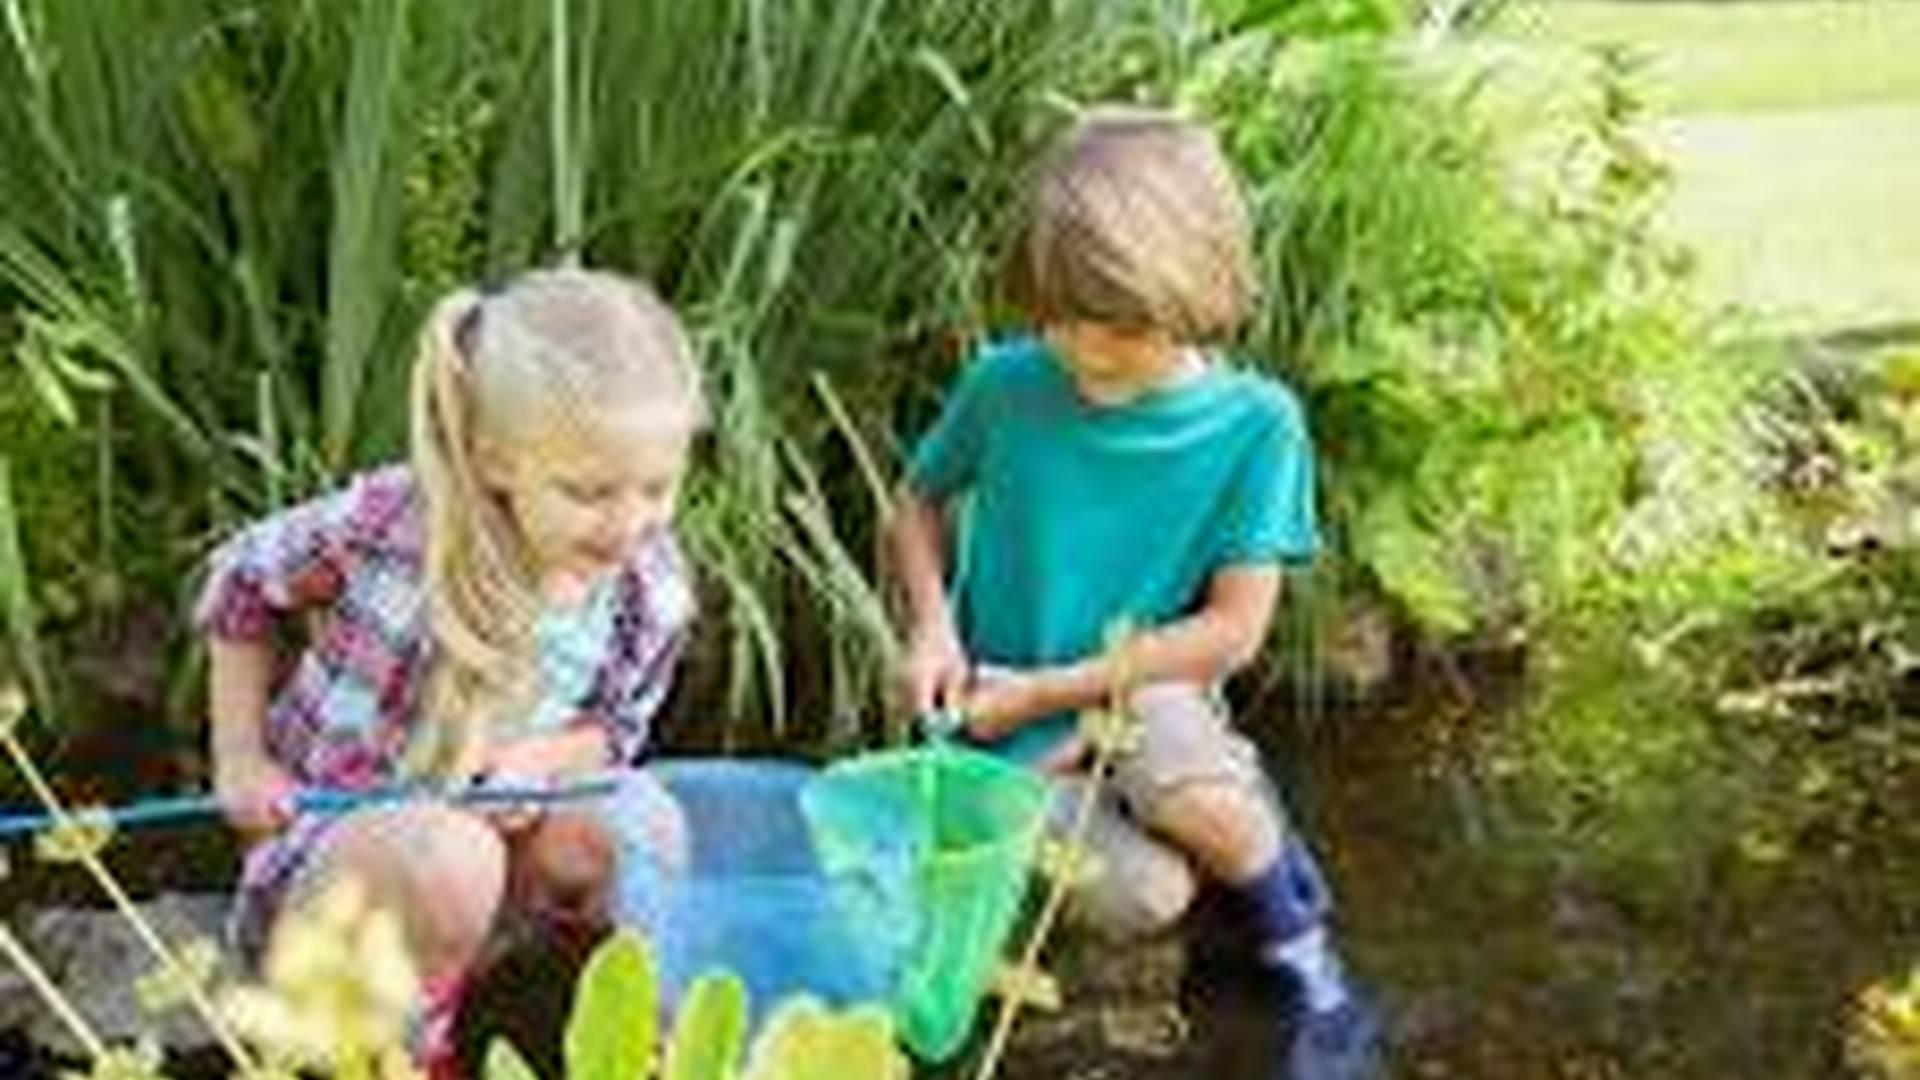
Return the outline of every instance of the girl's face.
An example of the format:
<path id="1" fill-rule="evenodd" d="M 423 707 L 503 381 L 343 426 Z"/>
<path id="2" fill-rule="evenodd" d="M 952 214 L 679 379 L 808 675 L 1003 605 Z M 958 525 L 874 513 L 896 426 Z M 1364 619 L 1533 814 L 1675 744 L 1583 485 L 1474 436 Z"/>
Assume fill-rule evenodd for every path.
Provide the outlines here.
<path id="1" fill-rule="evenodd" d="M 671 523 L 691 434 L 675 424 L 642 422 L 619 426 L 565 424 L 543 437 L 516 446 L 508 453 L 491 455 L 495 467 L 487 470 L 517 527 L 547 599 L 564 603 L 578 599 L 590 586 L 625 563 L 643 537 Z"/>

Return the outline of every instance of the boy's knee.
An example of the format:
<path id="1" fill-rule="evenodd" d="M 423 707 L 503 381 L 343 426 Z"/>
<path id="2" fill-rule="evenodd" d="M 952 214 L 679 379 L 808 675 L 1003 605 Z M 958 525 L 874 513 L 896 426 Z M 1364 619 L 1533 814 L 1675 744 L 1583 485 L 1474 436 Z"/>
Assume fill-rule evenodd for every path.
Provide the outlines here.
<path id="1" fill-rule="evenodd" d="M 1138 687 L 1128 702 L 1143 731 L 1144 741 L 1138 752 L 1121 762 L 1115 777 L 1117 791 L 1137 820 L 1193 857 L 1210 877 L 1231 882 L 1260 871 L 1276 856 L 1285 829 L 1255 748 L 1233 725 L 1222 700 L 1210 687 L 1190 682 L 1160 682 Z"/>
<path id="2" fill-rule="evenodd" d="M 1157 682 L 1138 687 L 1129 698 L 1129 708 L 1141 731 L 1139 749 L 1116 762 L 1115 789 L 1135 807 L 1156 802 L 1165 794 L 1198 783 L 1231 783 L 1257 788 L 1264 776 L 1256 749 L 1234 727 L 1223 703 L 1210 688 L 1190 682 Z"/>
<path id="3" fill-rule="evenodd" d="M 1229 782 L 1196 782 L 1169 791 L 1142 810 L 1144 823 L 1200 862 L 1210 876 L 1230 884 L 1247 879 L 1267 867 L 1278 856 L 1283 836 L 1281 825 L 1267 800 L 1243 785 Z"/>
<path id="4" fill-rule="evenodd" d="M 1076 920 L 1106 938 L 1123 940 L 1147 936 L 1172 928 L 1191 906 L 1197 892 L 1197 883 L 1183 859 L 1167 858 L 1150 867 L 1105 865 L 1100 876 L 1077 888 L 1071 899 Z"/>

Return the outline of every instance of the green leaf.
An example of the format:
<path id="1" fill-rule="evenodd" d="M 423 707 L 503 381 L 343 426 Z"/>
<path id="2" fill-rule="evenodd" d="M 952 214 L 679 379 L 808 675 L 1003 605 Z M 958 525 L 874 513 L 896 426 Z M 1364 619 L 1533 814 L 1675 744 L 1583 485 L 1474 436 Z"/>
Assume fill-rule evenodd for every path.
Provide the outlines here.
<path id="1" fill-rule="evenodd" d="M 653 1074 L 658 996 L 654 960 L 648 945 L 638 934 L 624 930 L 614 934 L 595 950 L 581 977 L 565 1037 L 564 1050 L 569 1080 L 644 1080 Z"/>
<path id="2" fill-rule="evenodd" d="M 968 130 L 979 150 L 990 155 L 994 149 L 990 133 L 974 111 L 973 97 L 964 80 L 944 54 L 934 48 L 922 46 L 913 51 L 910 58 L 912 63 L 928 72 L 955 108 L 968 117 Z"/>
<path id="3" fill-rule="evenodd" d="M 537 1074 L 512 1045 L 503 1038 L 495 1038 L 489 1045 L 483 1068 L 483 1080 L 540 1080 Z"/>
<path id="4" fill-rule="evenodd" d="M 16 663 L 25 677 L 32 697 L 44 714 L 53 704 L 51 683 L 43 655 L 38 629 L 39 619 L 20 539 L 19 524 L 11 490 L 10 461 L 0 455 L 0 617 L 4 618 L 8 641 Z"/>
<path id="5" fill-rule="evenodd" d="M 71 396 L 54 370 L 52 347 L 40 336 L 30 333 L 21 339 L 16 349 L 16 357 L 38 399 L 62 426 L 73 427 L 78 423 L 78 415 Z"/>
<path id="6" fill-rule="evenodd" d="M 1460 634 L 1473 627 L 1475 602 L 1453 566 L 1444 539 L 1415 520 L 1402 499 L 1390 495 L 1382 497 L 1364 511 L 1355 527 L 1355 546 L 1387 592 L 1404 604 L 1419 622 L 1441 634 Z"/>
<path id="7" fill-rule="evenodd" d="M 403 199 L 398 173 L 406 110 L 404 79 L 406 61 L 417 45 L 408 31 L 412 0 L 360 0 L 348 22 L 353 36 L 343 114 L 330 165 L 334 215 L 326 265 L 328 280 L 321 391 L 325 451 L 330 468 L 340 469 L 348 460 L 369 372 L 376 358 L 379 333 L 397 291 L 398 215 Z"/>
<path id="8" fill-rule="evenodd" d="M 734 1075 L 745 1040 L 748 1017 L 748 1000 L 745 986 L 739 978 L 728 972 L 711 972 L 698 977 L 689 992 L 677 1018 L 666 1060 L 666 1080 L 727 1080 Z"/>

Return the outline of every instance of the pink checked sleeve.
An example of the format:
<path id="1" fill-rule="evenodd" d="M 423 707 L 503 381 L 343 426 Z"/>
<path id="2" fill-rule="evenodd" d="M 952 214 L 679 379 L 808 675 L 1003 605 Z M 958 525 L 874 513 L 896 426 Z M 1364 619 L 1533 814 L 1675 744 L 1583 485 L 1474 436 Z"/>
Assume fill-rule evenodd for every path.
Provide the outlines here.
<path id="1" fill-rule="evenodd" d="M 696 609 L 691 583 L 676 542 L 665 536 L 648 546 L 623 575 L 621 605 L 616 612 L 613 649 L 580 721 L 599 724 L 606 729 L 612 761 L 623 764 L 635 762 L 648 744 L 652 722 L 670 692 L 676 668 L 691 629 Z"/>
<path id="2" fill-rule="evenodd" d="M 350 568 L 353 538 L 372 501 L 378 498 L 377 474 L 370 474 L 335 492 L 298 505 L 260 521 L 237 533 L 212 554 L 207 578 L 194 608 L 193 623 L 201 632 L 226 639 L 261 640 L 270 634 L 276 615 L 326 605 L 339 595 Z"/>

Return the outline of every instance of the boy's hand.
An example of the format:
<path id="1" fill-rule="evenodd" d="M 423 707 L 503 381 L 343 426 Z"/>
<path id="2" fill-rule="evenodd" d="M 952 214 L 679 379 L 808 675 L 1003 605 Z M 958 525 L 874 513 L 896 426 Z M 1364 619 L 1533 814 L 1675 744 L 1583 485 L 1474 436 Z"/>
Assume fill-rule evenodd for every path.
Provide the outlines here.
<path id="1" fill-rule="evenodd" d="M 1045 711 L 1042 699 L 1042 676 L 1034 672 L 987 666 L 980 669 L 971 690 L 964 699 L 964 710 L 969 735 L 984 742 L 997 740 Z"/>
<path id="2" fill-rule="evenodd" d="M 298 786 L 288 772 L 263 753 L 217 754 L 214 766 L 214 787 L 216 797 L 226 818 L 236 829 L 249 834 L 271 833 L 284 826 L 292 816 Z"/>
<path id="3" fill-rule="evenodd" d="M 909 640 L 902 662 L 901 673 L 902 690 L 908 705 L 915 715 L 924 715 L 936 709 L 955 707 L 965 700 L 969 681 L 969 664 L 964 650 L 951 625 L 916 630 Z"/>

